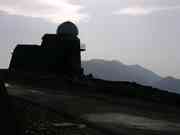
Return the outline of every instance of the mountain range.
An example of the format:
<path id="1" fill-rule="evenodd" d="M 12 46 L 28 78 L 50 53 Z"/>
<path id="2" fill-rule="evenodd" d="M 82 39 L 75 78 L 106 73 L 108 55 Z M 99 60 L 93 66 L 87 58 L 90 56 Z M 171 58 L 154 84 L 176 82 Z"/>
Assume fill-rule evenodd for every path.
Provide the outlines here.
<path id="1" fill-rule="evenodd" d="M 93 59 L 91 60 L 82 62 L 82 66 L 84 69 L 85 74 L 92 74 L 94 77 L 106 80 L 117 81 L 125 81 L 134 82 L 138 83 L 142 85 L 146 85 L 150 86 L 171 92 L 180 93 L 180 79 L 177 79 L 173 77 L 168 77 L 164 78 L 157 74 L 139 65 L 127 65 L 115 60 L 110 61 L 99 59 Z"/>

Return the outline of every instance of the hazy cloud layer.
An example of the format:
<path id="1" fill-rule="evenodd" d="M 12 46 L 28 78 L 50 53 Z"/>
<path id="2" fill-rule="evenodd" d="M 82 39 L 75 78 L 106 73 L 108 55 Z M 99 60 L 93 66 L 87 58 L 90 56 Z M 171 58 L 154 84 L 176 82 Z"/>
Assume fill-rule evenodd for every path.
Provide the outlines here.
<path id="1" fill-rule="evenodd" d="M 57 0 L 60 4 L 56 4 L 51 0 L 35 0 L 0 0 L 0 10 L 4 11 L 0 13 L 0 62 L 0 66 L 7 67 L 10 59 L 10 50 L 15 47 L 15 45 L 23 43 L 33 43 L 38 44 L 41 42 L 41 38 L 44 33 L 54 33 L 58 24 L 50 23 L 55 21 L 59 23 L 63 20 L 71 18 L 76 21 L 80 30 L 80 40 L 87 45 L 87 51 L 83 53 L 83 59 L 101 58 L 110 60 L 114 59 L 119 60 L 127 64 L 139 64 L 163 76 L 172 75 L 180 78 L 180 56 L 179 52 L 180 48 L 180 37 L 179 39 L 180 31 L 179 25 L 180 19 L 180 9 L 179 11 L 180 0 L 101 0 Z M 119 12 L 125 10 L 127 15 L 112 15 L 113 12 Z M 140 17 L 133 17 L 129 15 L 130 10 L 133 14 L 135 9 L 137 14 L 142 16 Z M 87 20 L 87 13 L 90 18 L 86 23 L 83 22 Z M 10 13 L 14 15 L 7 15 L 6 12 Z M 33 18 L 31 17 L 39 17 L 42 19 Z M 44 19 L 52 21 L 44 21 Z"/>
<path id="2" fill-rule="evenodd" d="M 78 22 L 81 20 L 87 19 L 88 15 L 86 14 L 81 13 L 81 11 L 83 8 L 83 6 L 73 3 L 73 4 L 68 0 L 17 0 L 5 0 L 0 2 L 0 10 L 8 13 L 12 15 L 19 15 L 32 17 L 43 18 L 56 23 L 59 22 L 57 23 L 67 20 L 71 20 L 77 22 Z"/>
<path id="3" fill-rule="evenodd" d="M 133 7 L 123 8 L 117 11 L 113 12 L 113 14 L 118 15 L 122 15 L 137 16 L 148 15 L 156 12 L 167 11 L 180 10 L 180 6 L 168 7 L 151 7 L 135 6 L 131 6 Z"/>
<path id="4" fill-rule="evenodd" d="M 86 24 L 80 23 L 81 33 L 84 41 L 87 45 L 87 52 L 84 57 L 85 59 L 100 58 L 111 60 L 116 59 L 128 64 L 139 64 L 161 75 L 165 76 L 172 75 L 180 78 L 180 74 L 179 70 L 180 66 L 180 57 L 179 53 L 180 47 L 180 38 L 177 36 L 180 35 L 179 23 L 180 19 L 180 9 L 179 11 L 180 4 L 180 0 L 121 0 L 103 1 L 87 0 L 84 4 L 88 10 L 92 15 L 91 20 Z M 129 15 L 111 15 L 115 11 L 119 11 L 127 8 L 131 8 L 136 10 L 141 17 L 132 17 Z M 134 14 L 133 10 L 131 11 Z"/>

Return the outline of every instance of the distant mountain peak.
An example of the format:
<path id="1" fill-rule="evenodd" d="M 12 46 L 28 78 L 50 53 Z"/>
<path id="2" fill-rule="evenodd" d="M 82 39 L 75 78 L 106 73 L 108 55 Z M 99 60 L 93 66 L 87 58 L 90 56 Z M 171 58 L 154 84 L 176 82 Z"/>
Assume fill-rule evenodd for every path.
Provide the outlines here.
<path id="1" fill-rule="evenodd" d="M 169 76 L 167 77 L 162 79 L 158 81 L 153 83 L 152 85 L 157 88 L 173 92 L 180 93 L 180 79 L 177 79 L 171 76 Z"/>
<path id="2" fill-rule="evenodd" d="M 111 60 L 97 59 L 90 59 L 92 60 L 88 60 L 88 62 L 96 62 L 100 63 L 104 62 L 102 63 L 106 62 L 107 64 L 107 62 L 112 63 L 116 63 L 124 65 L 126 65 L 121 62 L 117 60 Z"/>
<path id="3" fill-rule="evenodd" d="M 97 59 L 93 59 L 91 60 L 82 62 L 82 67 L 83 65 L 86 74 L 92 73 L 94 76 L 94 77 L 103 79 L 107 80 L 118 81 L 126 81 L 135 82 L 143 85 L 147 85 L 170 91 L 173 92 L 180 93 L 180 80 L 175 78 L 171 76 L 169 76 L 165 78 L 163 78 L 157 74 L 148 69 L 147 69 L 142 66 L 137 64 L 133 65 L 126 65 L 119 61 L 115 60 L 109 60 Z"/>
<path id="4" fill-rule="evenodd" d="M 142 84 L 148 84 L 153 81 L 157 81 L 163 78 L 160 77 L 160 76 L 145 68 L 137 64 L 135 65 L 127 65 L 117 60 L 107 60 L 97 59 L 93 59 L 91 60 L 82 62 L 82 64 L 85 69 L 85 73 L 90 73 L 95 74 L 95 78 L 96 77 L 107 80 L 118 81 L 131 81 L 136 82 Z"/>
<path id="5" fill-rule="evenodd" d="M 178 80 L 176 78 L 171 76 L 168 76 L 163 79 L 170 80 Z"/>

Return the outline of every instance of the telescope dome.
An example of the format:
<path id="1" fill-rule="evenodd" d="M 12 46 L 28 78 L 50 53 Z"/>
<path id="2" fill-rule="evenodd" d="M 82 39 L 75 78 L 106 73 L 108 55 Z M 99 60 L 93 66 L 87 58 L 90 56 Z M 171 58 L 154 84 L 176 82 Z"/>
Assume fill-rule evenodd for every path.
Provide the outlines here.
<path id="1" fill-rule="evenodd" d="M 77 36 L 79 33 L 79 31 L 77 27 L 74 23 L 68 21 L 66 22 L 65 22 L 59 25 L 57 29 L 57 35 L 66 35 Z"/>

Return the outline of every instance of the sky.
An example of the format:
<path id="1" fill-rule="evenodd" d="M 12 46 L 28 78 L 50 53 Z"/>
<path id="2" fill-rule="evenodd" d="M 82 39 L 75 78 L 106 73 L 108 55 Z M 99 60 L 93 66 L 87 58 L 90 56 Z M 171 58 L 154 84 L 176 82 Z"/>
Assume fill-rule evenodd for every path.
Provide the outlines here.
<path id="1" fill-rule="evenodd" d="M 11 57 L 11 52 L 17 44 L 40 44 L 43 34 L 48 33 L 55 33 L 58 25 L 64 21 L 73 21 L 79 28 L 81 42 L 86 44 L 87 51 L 82 54 L 83 60 L 95 59 L 118 60 L 129 65 L 138 64 L 145 67 L 162 76 L 172 76 L 180 78 L 180 37 L 179 39 L 180 31 L 180 0 L 100 0 L 26 0 L 1 0 L 0 3 L 0 68 L 7 68 Z"/>

